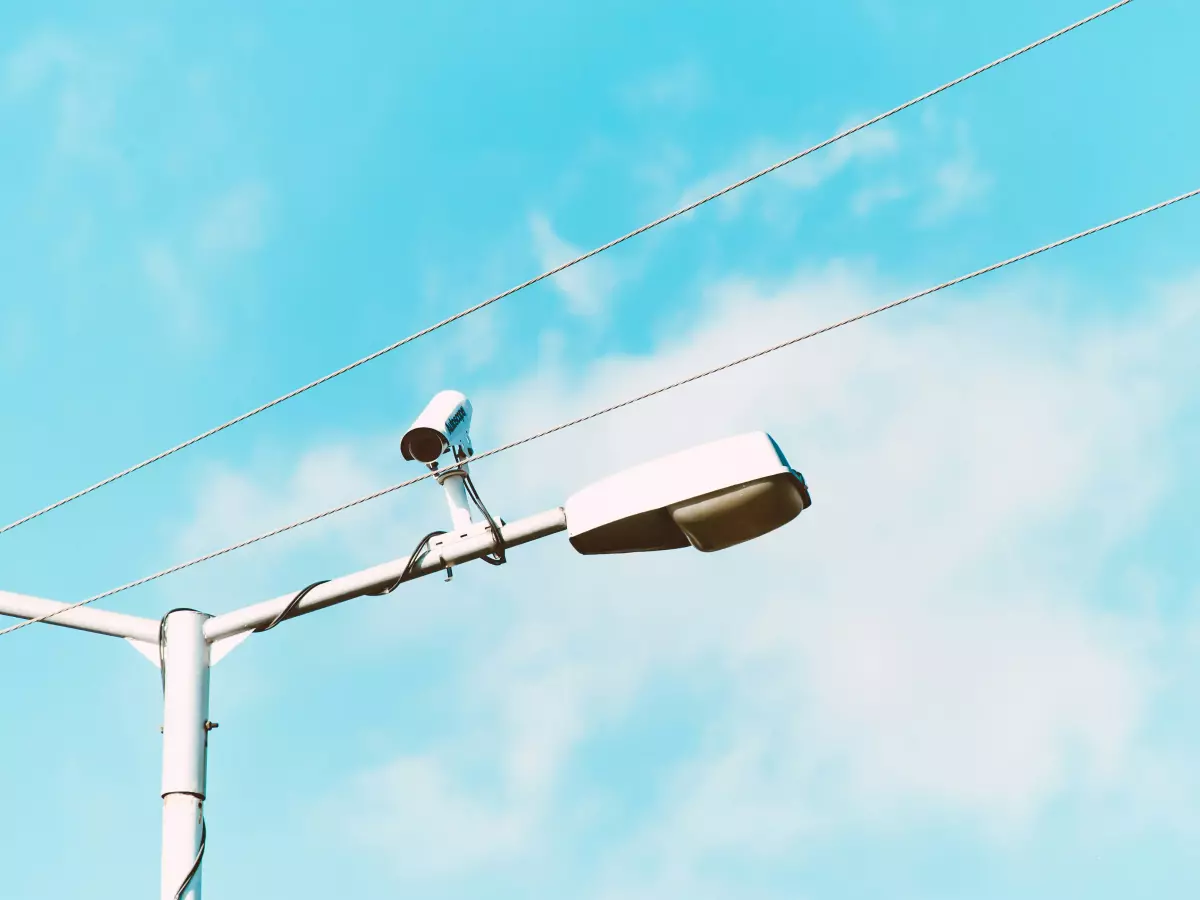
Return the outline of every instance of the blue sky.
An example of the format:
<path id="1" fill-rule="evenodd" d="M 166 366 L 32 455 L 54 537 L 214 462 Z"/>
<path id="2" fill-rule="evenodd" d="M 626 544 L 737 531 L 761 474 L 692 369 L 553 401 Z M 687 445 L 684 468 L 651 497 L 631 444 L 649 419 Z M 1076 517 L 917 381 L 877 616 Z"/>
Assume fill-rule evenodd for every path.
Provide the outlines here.
<path id="1" fill-rule="evenodd" d="M 570 491 L 622 466 L 740 430 L 769 429 L 812 485 L 815 506 L 787 529 L 729 552 L 585 560 L 554 538 L 514 552 L 505 568 L 476 566 L 295 622 L 249 642 L 214 669 L 206 887 L 215 896 L 789 898 L 1193 897 L 1197 889 L 1200 585 L 1195 573 L 1200 329 L 1200 208 L 1188 204 L 476 466 L 488 504 L 509 520 L 560 503 Z M 849 3 L 365 4 L 10 4 L 0 11 L 0 518 L 7 522 L 779 158 L 1095 11 L 1099 3 L 858 0 Z M 397 452 L 400 432 L 433 391 L 454 386 L 474 398 L 480 449 L 1198 186 L 1195 41 L 1200 9 L 1184 0 L 1142 1 L 697 212 L 0 539 L 0 587 L 70 601 L 415 474 Z M 3 896 L 18 899 L 151 893 L 158 876 L 159 678 L 121 643 L 40 626 L 6 637 L 0 659 L 7 708 L 0 742 Z M 445 516 L 437 490 L 425 483 L 353 513 L 107 601 L 147 617 L 184 604 L 216 613 L 403 554 Z"/>

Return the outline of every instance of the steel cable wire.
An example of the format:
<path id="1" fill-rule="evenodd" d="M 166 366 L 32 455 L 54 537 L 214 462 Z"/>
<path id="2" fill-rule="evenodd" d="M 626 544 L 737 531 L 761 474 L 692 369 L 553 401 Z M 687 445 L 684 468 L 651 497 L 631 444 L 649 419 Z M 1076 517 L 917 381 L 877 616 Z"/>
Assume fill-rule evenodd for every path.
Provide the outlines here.
<path id="1" fill-rule="evenodd" d="M 1196 189 L 954 278 L 814 330 L 791 338 L 694 374 L 472 456 L 472 463 L 516 448 L 721 372 L 757 359 L 812 338 L 854 323 L 1041 254 L 1200 195 L 1200 189 Z M 0 636 L 142 585 L 355 507 L 437 476 L 441 470 L 427 472 L 311 516 L 306 517 L 196 558 L 175 565 L 95 595 L 49 614 L 26 620 L 0 630 Z M 457 466 L 456 462 L 448 465 L 447 470 Z"/>
<path id="2" fill-rule="evenodd" d="M 871 118 L 839 132 L 831 137 L 662 216 L 623 235 L 547 270 L 521 283 L 299 387 L 57 501 L 0 527 L 0 535 L 5 533 L 134 473 L 323 384 L 585 261 L 825 148 L 1071 32 L 1133 2 L 1133 0 L 1121 0 L 1107 7 Z"/>

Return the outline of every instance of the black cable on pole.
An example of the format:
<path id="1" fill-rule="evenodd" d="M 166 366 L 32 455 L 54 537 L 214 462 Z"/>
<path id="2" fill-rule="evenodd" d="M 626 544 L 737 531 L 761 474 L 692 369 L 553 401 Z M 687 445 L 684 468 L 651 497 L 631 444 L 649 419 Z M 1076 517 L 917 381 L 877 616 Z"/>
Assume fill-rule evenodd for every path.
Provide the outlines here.
<path id="1" fill-rule="evenodd" d="M 381 596 L 391 593 L 409 578 L 414 567 L 433 538 L 448 533 L 440 530 L 435 530 L 425 535 L 418 543 L 410 555 L 405 567 L 399 577 L 387 587 L 371 592 L 370 596 Z M 448 581 L 451 569 L 447 565 Z"/>
<path id="2" fill-rule="evenodd" d="M 469 496 L 486 520 L 493 536 L 495 548 L 492 554 L 480 558 L 485 562 L 492 565 L 503 565 L 506 561 L 506 545 L 499 525 L 489 512 L 478 491 L 468 470 L 464 466 L 462 470 L 465 487 Z"/>
<path id="3" fill-rule="evenodd" d="M 206 821 L 202 811 L 200 815 L 201 833 L 197 854 L 190 869 L 182 883 L 174 895 L 174 900 L 180 900 L 195 877 L 199 870 L 205 853 L 206 845 Z"/>
<path id="4" fill-rule="evenodd" d="M 254 631 L 259 633 L 268 631 L 274 628 L 282 621 L 290 617 L 303 598 L 314 589 L 319 586 L 328 582 L 328 580 L 321 580 L 308 585 L 297 593 L 283 610 L 269 623 L 254 629 Z"/>
<path id="5" fill-rule="evenodd" d="M 432 538 L 447 533 L 443 531 L 434 531 L 425 535 L 418 543 L 410 555 L 401 575 L 388 587 L 368 593 L 372 596 L 382 596 L 392 592 L 411 575 L 411 571 Z M 305 596 L 317 587 L 330 582 L 327 580 L 321 580 L 312 583 L 297 592 L 285 607 L 268 623 L 254 629 L 255 634 L 271 630 L 283 621 L 291 617 Z"/>

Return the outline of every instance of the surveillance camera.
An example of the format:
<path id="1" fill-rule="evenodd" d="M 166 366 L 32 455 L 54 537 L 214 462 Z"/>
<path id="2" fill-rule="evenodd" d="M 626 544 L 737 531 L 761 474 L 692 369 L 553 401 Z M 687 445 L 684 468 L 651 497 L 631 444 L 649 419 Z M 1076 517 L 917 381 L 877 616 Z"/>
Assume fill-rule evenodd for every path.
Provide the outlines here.
<path id="1" fill-rule="evenodd" d="M 401 450 L 405 460 L 415 460 L 433 467 L 447 451 L 452 451 L 455 461 L 461 461 L 473 453 L 469 433 L 472 416 L 472 405 L 465 395 L 459 392 L 447 390 L 436 394 L 401 439 Z"/>

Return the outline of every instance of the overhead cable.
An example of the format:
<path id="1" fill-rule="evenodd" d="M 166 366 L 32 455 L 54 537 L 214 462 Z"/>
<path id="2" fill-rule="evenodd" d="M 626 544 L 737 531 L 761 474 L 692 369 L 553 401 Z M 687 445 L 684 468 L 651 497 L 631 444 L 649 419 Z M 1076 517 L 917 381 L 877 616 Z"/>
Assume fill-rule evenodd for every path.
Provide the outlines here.
<path id="1" fill-rule="evenodd" d="M 1200 195 L 1199 188 L 1158 203 L 935 285 L 806 333 L 788 339 L 719 365 L 472 456 L 472 463 L 510 450 L 718 373 L 757 359 L 817 336 L 868 318 L 910 302 L 1058 248 L 1075 241 Z M 64 607 L 52 613 L 20 622 L 0 630 L 3 635 L 51 618 L 61 613 L 134 588 L 336 514 L 437 476 L 441 470 L 435 470 L 384 488 L 314 515 L 306 517 L 193 559 L 175 565 Z"/>
<path id="2" fill-rule="evenodd" d="M 2 534 L 119 480 L 374 360 L 621 244 L 844 139 L 1092 22 L 1134 1 L 1121 0 L 1105 8 L 861 123 L 845 129 L 829 138 L 660 217 L 621 236 L 549 269 L 534 277 L 329 373 L 74 493 L 1 527 Z"/>

